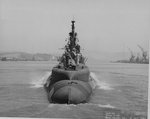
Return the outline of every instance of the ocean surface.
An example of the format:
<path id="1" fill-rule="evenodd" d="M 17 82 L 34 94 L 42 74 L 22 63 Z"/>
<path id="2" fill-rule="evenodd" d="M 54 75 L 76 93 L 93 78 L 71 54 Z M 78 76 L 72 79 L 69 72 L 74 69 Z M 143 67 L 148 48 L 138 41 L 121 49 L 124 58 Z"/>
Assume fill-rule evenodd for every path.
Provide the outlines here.
<path id="1" fill-rule="evenodd" d="M 125 114 L 132 113 L 136 115 L 142 115 L 147 116 L 148 100 L 148 64 L 134 64 L 112 63 L 104 63 L 96 61 L 92 62 L 87 62 L 91 72 L 91 76 L 96 80 L 97 86 L 89 102 L 85 104 L 72 105 L 62 104 L 50 104 L 47 99 L 46 91 L 44 90 L 43 85 L 48 77 L 51 73 L 52 67 L 58 63 L 54 61 L 19 61 L 15 62 L 11 61 L 3 62 L 1 60 L 0 65 L 0 117 L 36 117 L 63 118 L 104 118 L 114 115 L 112 114 L 117 114 L 121 113 L 125 115 Z"/>

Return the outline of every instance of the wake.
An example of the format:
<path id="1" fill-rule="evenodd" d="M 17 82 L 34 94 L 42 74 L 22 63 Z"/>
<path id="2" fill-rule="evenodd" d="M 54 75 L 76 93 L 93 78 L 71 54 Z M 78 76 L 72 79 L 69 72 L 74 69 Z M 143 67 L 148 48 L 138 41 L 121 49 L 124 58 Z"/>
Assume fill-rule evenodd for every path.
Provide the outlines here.
<path id="1" fill-rule="evenodd" d="M 40 76 L 37 78 L 32 79 L 31 84 L 31 88 L 39 88 L 43 87 L 43 86 L 46 82 L 46 81 L 51 74 L 51 72 L 47 72 L 43 75 L 45 76 Z"/>
<path id="2" fill-rule="evenodd" d="M 110 85 L 110 84 L 103 81 L 105 79 L 101 80 L 102 78 L 102 76 L 99 80 L 97 77 L 95 73 L 91 72 L 90 75 L 95 81 L 98 89 L 107 90 L 113 90 L 113 89 Z"/>
<path id="3" fill-rule="evenodd" d="M 46 82 L 46 81 L 51 74 L 51 72 L 46 72 L 43 76 L 39 76 L 33 79 L 32 78 L 31 84 L 31 88 L 39 88 L 43 87 Z M 114 89 L 110 86 L 111 85 L 103 81 L 104 79 L 102 81 L 102 77 L 101 76 L 98 80 L 98 78 L 94 72 L 91 72 L 90 74 L 91 78 L 93 78 L 96 84 L 96 88 L 98 89 L 105 90 L 112 90 Z M 56 106 L 56 107 L 60 106 L 58 107 L 64 109 L 62 110 L 66 109 L 68 110 L 71 108 L 69 107 L 76 106 L 78 105 L 70 104 L 71 105 L 65 104 L 62 105 L 58 104 L 50 104 L 49 103 L 48 108 L 52 108 Z M 79 104 L 80 106 L 85 105 L 94 105 L 99 107 L 110 108 L 115 108 L 115 107 L 109 104 L 104 105 L 100 104 L 86 103 L 84 104 Z"/>
<path id="4" fill-rule="evenodd" d="M 39 88 L 43 87 L 43 86 L 46 82 L 46 81 L 51 74 L 51 72 L 47 72 L 42 76 L 34 77 L 31 81 L 31 87 L 34 88 Z M 102 77 L 99 79 L 97 77 L 95 73 L 93 72 L 90 73 L 91 78 L 93 78 L 96 84 L 96 86 L 98 89 L 107 90 L 113 90 L 113 88 L 109 85 L 111 84 L 104 82 L 102 79 L 101 81 Z"/>
<path id="5" fill-rule="evenodd" d="M 43 87 L 43 86 L 46 82 L 46 81 L 51 74 L 51 72 L 46 72 L 43 76 L 39 76 L 37 77 L 32 79 L 31 82 L 31 88 L 39 88 Z M 112 90 L 114 89 L 110 86 L 111 85 L 101 80 L 102 78 L 102 76 L 99 80 L 97 77 L 95 73 L 93 72 L 90 73 L 91 78 L 93 78 L 96 84 L 96 86 L 98 89 L 107 90 Z"/>
<path id="6" fill-rule="evenodd" d="M 116 108 L 116 107 L 109 104 L 103 104 L 105 105 L 100 104 L 86 103 L 82 103 L 77 105 L 73 104 L 68 104 L 70 105 L 66 104 L 50 104 L 49 103 L 48 108 L 52 108 L 57 107 L 65 109 L 71 109 L 71 107 L 82 106 L 96 106 L 102 108 Z"/>

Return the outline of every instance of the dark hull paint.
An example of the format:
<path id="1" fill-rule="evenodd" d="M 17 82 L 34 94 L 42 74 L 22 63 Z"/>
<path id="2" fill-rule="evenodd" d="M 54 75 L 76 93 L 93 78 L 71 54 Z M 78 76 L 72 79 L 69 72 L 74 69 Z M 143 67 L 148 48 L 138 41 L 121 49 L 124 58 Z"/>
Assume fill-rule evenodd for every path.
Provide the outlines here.
<path id="1" fill-rule="evenodd" d="M 65 70 L 57 67 L 53 68 L 51 76 L 47 79 L 47 81 L 45 85 L 46 91 L 47 89 L 48 97 L 49 101 L 53 103 L 59 103 L 76 104 L 88 102 L 89 99 L 92 93 L 94 88 L 95 88 L 95 81 L 90 77 L 90 73 L 88 67 L 84 66 L 86 67 L 79 68 L 78 70 Z"/>

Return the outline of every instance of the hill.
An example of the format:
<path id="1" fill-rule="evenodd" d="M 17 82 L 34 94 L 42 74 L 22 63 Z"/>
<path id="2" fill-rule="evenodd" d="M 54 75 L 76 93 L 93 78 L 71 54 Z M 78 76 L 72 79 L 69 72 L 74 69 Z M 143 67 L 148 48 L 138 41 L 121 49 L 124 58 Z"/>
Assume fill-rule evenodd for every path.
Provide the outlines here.
<path id="1" fill-rule="evenodd" d="M 47 54 L 39 53 L 34 54 L 23 52 L 4 52 L 0 53 L 0 60 L 6 61 L 4 60 L 9 61 L 43 61 L 56 60 L 57 58 L 57 56 L 51 54 Z"/>

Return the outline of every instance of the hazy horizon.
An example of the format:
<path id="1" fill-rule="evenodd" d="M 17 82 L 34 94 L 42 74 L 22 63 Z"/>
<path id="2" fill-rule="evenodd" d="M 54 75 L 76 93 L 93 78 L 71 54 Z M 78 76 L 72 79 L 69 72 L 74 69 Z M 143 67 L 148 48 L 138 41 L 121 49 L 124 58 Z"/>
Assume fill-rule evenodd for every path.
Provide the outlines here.
<path id="1" fill-rule="evenodd" d="M 71 19 L 76 21 L 75 25 L 76 29 L 75 29 L 78 34 L 79 42 L 82 48 L 88 51 L 103 52 L 128 52 L 128 47 L 134 52 L 140 52 L 140 50 L 137 46 L 138 44 L 142 46 L 145 50 L 149 50 L 150 26 L 150 12 L 149 5 L 150 1 L 146 0 L 121 0 L 123 1 L 117 0 L 112 1 L 110 0 L 104 1 L 106 0 L 84 0 L 80 1 L 78 0 L 74 1 L 66 0 L 56 1 L 48 0 L 0 0 L 0 51 L 10 52 L 11 51 L 17 51 L 33 53 L 55 53 L 61 51 L 58 49 L 64 47 L 65 41 L 71 29 Z"/>

